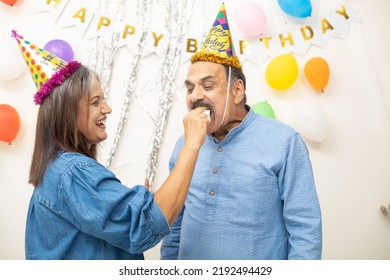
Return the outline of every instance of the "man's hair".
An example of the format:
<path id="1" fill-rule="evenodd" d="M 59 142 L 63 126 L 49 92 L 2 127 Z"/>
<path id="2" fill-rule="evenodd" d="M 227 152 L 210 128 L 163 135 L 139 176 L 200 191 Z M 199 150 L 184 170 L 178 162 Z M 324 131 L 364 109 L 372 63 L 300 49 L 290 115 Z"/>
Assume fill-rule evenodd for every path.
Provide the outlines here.
<path id="1" fill-rule="evenodd" d="M 36 127 L 35 144 L 30 170 L 29 183 L 37 186 L 43 177 L 45 171 L 50 162 L 62 151 L 71 152 L 77 152 L 92 158 L 96 159 L 97 153 L 97 144 L 93 144 L 89 146 L 86 139 L 78 128 L 78 120 L 79 104 L 83 96 L 86 94 L 90 97 L 93 84 L 93 78 L 98 78 L 96 73 L 83 65 L 60 85 L 55 88 L 39 108 Z"/>
<path id="2" fill-rule="evenodd" d="M 246 78 L 243 72 L 237 68 L 226 65 L 223 65 L 225 69 L 227 79 L 228 81 L 229 71 L 229 66 L 231 69 L 231 85 L 232 85 L 239 79 L 243 81 L 244 89 L 244 94 L 243 98 L 241 102 L 242 105 L 245 105 L 247 101 L 246 90 Z"/>

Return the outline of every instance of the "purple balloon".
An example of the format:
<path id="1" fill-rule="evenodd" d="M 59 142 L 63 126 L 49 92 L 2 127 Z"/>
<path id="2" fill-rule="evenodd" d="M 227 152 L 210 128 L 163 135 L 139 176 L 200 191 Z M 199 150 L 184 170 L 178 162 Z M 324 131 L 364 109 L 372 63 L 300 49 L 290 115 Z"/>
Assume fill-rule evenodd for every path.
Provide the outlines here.
<path id="1" fill-rule="evenodd" d="M 73 61 L 74 59 L 74 53 L 72 48 L 69 43 L 63 40 L 59 39 L 48 41 L 44 47 L 45 50 L 55 55 L 63 60 L 67 62 Z"/>

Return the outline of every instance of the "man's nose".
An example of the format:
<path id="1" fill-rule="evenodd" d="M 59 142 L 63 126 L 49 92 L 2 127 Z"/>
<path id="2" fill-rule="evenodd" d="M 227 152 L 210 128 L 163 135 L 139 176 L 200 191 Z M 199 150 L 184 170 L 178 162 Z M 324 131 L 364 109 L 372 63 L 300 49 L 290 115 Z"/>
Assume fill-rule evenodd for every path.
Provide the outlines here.
<path id="1" fill-rule="evenodd" d="M 204 99 L 205 97 L 204 93 L 203 92 L 199 87 L 195 87 L 192 92 L 190 98 L 191 98 L 191 102 L 193 102 L 193 103 Z"/>

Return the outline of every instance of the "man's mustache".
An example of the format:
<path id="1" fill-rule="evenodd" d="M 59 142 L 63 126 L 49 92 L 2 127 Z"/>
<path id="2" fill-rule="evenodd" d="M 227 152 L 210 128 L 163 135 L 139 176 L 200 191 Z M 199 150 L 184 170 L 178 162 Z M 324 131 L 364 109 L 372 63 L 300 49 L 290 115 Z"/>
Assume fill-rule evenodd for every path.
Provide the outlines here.
<path id="1" fill-rule="evenodd" d="M 192 102 L 191 109 L 192 110 L 199 107 L 204 107 L 208 109 L 212 113 L 216 112 L 215 111 L 214 107 L 211 103 L 207 103 L 202 101 L 198 101 L 193 103 Z"/>

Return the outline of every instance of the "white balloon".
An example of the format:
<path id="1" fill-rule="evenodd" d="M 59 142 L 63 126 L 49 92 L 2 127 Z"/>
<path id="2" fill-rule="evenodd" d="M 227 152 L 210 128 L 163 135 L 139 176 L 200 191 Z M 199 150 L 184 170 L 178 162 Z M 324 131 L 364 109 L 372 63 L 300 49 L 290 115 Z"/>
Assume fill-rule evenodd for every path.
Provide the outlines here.
<path id="1" fill-rule="evenodd" d="M 325 114 L 321 107 L 311 104 L 299 104 L 293 113 L 292 118 L 293 124 L 296 129 L 303 137 L 316 142 L 323 142 L 327 138 L 329 129 L 327 119 Z"/>
<path id="2" fill-rule="evenodd" d="M 11 38 L 0 38 L 0 59 L 1 63 L 0 68 L 0 80 L 14 80 L 22 76 L 22 74 L 27 68 L 26 63 L 24 60 L 17 43 L 15 39 L 10 37 Z"/>

